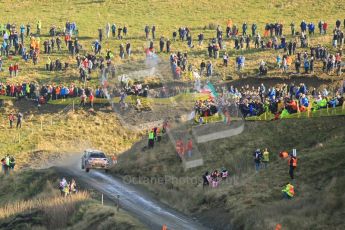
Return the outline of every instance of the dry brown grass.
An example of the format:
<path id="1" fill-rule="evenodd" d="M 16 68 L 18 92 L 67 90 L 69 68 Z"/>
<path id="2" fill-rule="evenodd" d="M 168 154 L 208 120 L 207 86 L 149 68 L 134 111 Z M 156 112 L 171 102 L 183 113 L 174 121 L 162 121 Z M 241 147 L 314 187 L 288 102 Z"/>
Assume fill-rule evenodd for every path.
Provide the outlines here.
<path id="1" fill-rule="evenodd" d="M 69 216 L 74 213 L 78 204 L 82 202 L 86 201 L 90 199 L 90 195 L 86 192 L 80 192 L 76 194 L 66 197 L 56 196 L 48 198 L 38 199 L 34 199 L 23 201 L 18 201 L 14 203 L 9 203 L 0 208 L 0 219 L 5 219 L 10 217 L 21 213 L 28 212 L 38 209 L 43 211 L 46 216 L 48 221 L 55 226 L 60 224 L 67 223 Z"/>

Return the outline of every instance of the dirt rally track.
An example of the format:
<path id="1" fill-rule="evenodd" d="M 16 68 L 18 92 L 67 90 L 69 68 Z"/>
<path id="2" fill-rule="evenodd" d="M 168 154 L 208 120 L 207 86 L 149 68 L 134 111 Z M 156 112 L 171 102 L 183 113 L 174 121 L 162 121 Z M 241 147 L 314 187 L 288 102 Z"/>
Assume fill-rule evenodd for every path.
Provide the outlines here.
<path id="1" fill-rule="evenodd" d="M 155 200 L 147 195 L 143 194 L 140 190 L 133 185 L 126 184 L 122 180 L 106 174 L 102 171 L 91 170 L 87 173 L 80 169 L 80 164 L 76 163 L 67 168 L 63 168 L 63 172 L 72 176 L 82 183 L 103 194 L 115 202 L 116 200 L 116 195 L 120 195 L 120 207 L 128 212 L 140 221 L 150 229 L 155 230 L 161 230 L 163 224 L 166 224 L 169 230 L 205 230 L 209 228 L 203 226 L 191 218 L 170 208 L 166 205 Z"/>

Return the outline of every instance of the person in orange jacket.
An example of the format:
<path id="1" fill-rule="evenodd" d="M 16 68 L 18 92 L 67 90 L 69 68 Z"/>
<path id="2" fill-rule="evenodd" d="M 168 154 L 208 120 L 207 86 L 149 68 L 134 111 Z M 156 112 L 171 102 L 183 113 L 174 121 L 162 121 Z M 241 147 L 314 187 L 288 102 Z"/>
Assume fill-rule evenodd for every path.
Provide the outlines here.
<path id="1" fill-rule="evenodd" d="M 93 93 L 90 93 L 89 97 L 90 107 L 93 108 L 94 98 L 94 97 Z"/>

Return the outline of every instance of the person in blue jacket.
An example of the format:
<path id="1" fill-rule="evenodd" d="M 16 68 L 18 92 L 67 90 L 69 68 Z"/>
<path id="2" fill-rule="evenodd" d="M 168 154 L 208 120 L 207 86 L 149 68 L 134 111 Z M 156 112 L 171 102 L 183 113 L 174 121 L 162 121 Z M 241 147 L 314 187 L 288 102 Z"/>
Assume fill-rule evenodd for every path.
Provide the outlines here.
<path id="1" fill-rule="evenodd" d="M 307 26 L 306 22 L 303 20 L 300 25 L 301 29 L 301 32 L 306 32 Z"/>
<path id="2" fill-rule="evenodd" d="M 315 26 L 311 21 L 308 25 L 308 27 L 309 35 L 313 34 L 314 36 Z"/>
<path id="3" fill-rule="evenodd" d="M 300 105 L 306 107 L 310 106 L 309 105 L 309 101 L 305 94 L 302 94 L 302 96 L 300 100 Z"/>
<path id="4" fill-rule="evenodd" d="M 24 38 L 25 30 L 25 26 L 22 24 L 20 27 L 20 33 L 21 43 L 24 44 Z"/>
<path id="5" fill-rule="evenodd" d="M 274 88 L 270 88 L 268 94 L 268 96 L 272 102 L 275 98 L 276 94 L 276 92 Z"/>

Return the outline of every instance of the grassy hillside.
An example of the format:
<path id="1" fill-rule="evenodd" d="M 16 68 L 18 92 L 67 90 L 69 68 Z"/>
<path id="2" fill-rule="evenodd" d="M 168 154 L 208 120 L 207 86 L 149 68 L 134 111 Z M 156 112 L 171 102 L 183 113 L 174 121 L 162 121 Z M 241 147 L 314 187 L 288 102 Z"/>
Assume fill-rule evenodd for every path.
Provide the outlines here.
<path id="1" fill-rule="evenodd" d="M 141 184 L 154 194 L 157 198 L 171 205 L 180 210 L 199 216 L 205 222 L 219 229 L 226 229 L 231 226 L 238 229 L 271 229 L 278 223 L 282 224 L 284 229 L 324 229 L 343 226 L 344 222 L 342 218 L 345 198 L 342 193 L 345 178 L 343 171 L 345 164 L 343 153 L 345 149 L 343 125 L 345 124 L 345 117 L 330 118 L 323 118 L 292 120 L 283 120 L 272 122 L 247 122 L 245 131 L 238 136 L 198 145 L 204 160 L 204 166 L 185 171 L 175 153 L 174 147 L 167 139 L 155 149 L 141 154 L 137 150 L 131 151 L 121 156 L 119 165 L 113 173 L 136 177 L 142 176 Z M 278 153 L 284 150 L 291 151 L 292 148 L 297 148 L 299 161 L 294 182 L 296 193 L 295 199 L 288 201 L 282 199 L 281 192 L 283 185 L 290 181 L 287 162 L 278 157 Z M 226 183 L 221 183 L 220 188 L 203 190 L 201 176 L 206 171 L 218 170 L 224 166 L 230 170 L 230 177 Z M 271 161 L 268 169 L 255 173 L 252 155 L 255 148 L 269 148 Z M 162 184 L 156 178 L 166 179 Z M 166 176 L 176 177 L 173 181 Z"/>
<path id="2" fill-rule="evenodd" d="M 61 197 L 58 188 L 59 171 L 54 168 L 44 170 L 30 170 L 19 173 L 15 173 L 9 176 L 0 175 L 1 182 L 0 187 L 1 198 L 0 199 L 0 229 L 68 229 L 72 230 L 77 229 L 109 229 L 111 225 L 117 229 L 145 229 L 138 221 L 122 210 L 119 213 L 114 206 L 102 206 L 99 201 L 96 201 L 94 195 L 86 192 L 81 192 L 74 196 L 66 198 Z"/>
<path id="3" fill-rule="evenodd" d="M 0 118 L 1 133 L 0 138 L 1 142 L 0 147 L 0 156 L 4 157 L 7 153 L 16 157 L 17 167 L 32 167 L 36 168 L 46 167 L 53 161 L 60 162 L 59 158 L 65 153 L 74 153 L 79 154 L 87 148 L 99 149 L 110 155 L 114 154 L 118 154 L 127 149 L 136 141 L 141 134 L 130 130 L 123 130 L 123 128 L 111 109 L 102 108 L 104 111 L 90 112 L 78 109 L 73 113 L 72 111 L 66 112 L 62 111 L 65 106 L 46 106 L 41 112 L 30 108 L 30 102 L 17 102 L 13 105 L 7 105 L 1 108 L 3 114 Z M 24 115 L 23 125 L 21 129 L 10 129 L 7 117 L 9 113 L 14 111 L 21 111 Z"/>
<path id="4" fill-rule="evenodd" d="M 31 23 L 32 32 L 36 32 L 36 24 L 37 20 L 42 20 L 42 34 L 47 35 L 51 24 L 63 29 L 65 21 L 75 21 L 79 29 L 79 39 L 84 48 L 83 54 L 91 50 L 91 42 L 98 37 L 97 28 L 104 28 L 107 22 L 116 23 L 117 27 L 125 25 L 129 28 L 128 37 L 120 41 L 113 38 L 103 41 L 103 55 L 107 48 L 111 49 L 115 54 L 114 62 L 120 69 L 122 64 L 135 62 L 144 58 L 143 52 L 148 43 L 144 37 L 144 25 L 157 25 L 156 37 L 172 38 L 172 32 L 177 30 L 181 26 L 188 26 L 196 44 L 197 36 L 201 31 L 205 34 L 206 44 L 202 47 L 197 46 L 193 49 L 188 48 L 186 42 L 172 42 L 172 52 L 182 51 L 189 53 L 189 62 L 198 68 L 202 59 L 207 59 L 207 41 L 215 36 L 215 28 L 219 23 L 225 31 L 226 23 L 229 18 L 240 28 L 245 20 L 249 25 L 249 31 L 252 23 L 258 23 L 258 32 L 263 33 L 264 25 L 268 23 L 282 22 L 284 26 L 284 34 L 290 35 L 289 24 L 294 20 L 298 31 L 300 20 L 312 21 L 316 23 L 321 19 L 328 22 L 332 31 L 336 19 L 343 19 L 344 4 L 340 4 L 339 1 L 331 0 L 324 4 L 321 0 L 315 1 L 259 1 L 249 0 L 240 4 L 236 1 L 227 1 L 221 0 L 216 2 L 205 0 L 201 1 L 181 0 L 164 2 L 156 0 L 136 1 L 83 1 L 79 0 L 75 1 L 60 0 L 56 1 L 14 1 L 5 0 L 0 3 L 0 7 L 4 10 L 4 14 L 0 15 L 0 23 L 16 23 L 17 25 Z M 48 55 L 42 54 L 39 65 L 35 66 L 30 62 L 25 64 L 19 57 L 15 57 L 11 60 L 4 59 L 5 72 L 0 73 L 1 80 L 5 80 L 8 76 L 7 69 L 10 63 L 19 61 L 21 68 L 19 77 L 10 81 L 35 80 L 45 83 L 55 82 L 64 83 L 79 83 L 79 75 L 75 65 L 75 60 L 68 54 L 65 46 L 63 44 L 63 51 L 54 53 L 49 56 L 54 60 L 58 58 L 64 62 L 66 61 L 73 65 L 69 70 L 58 72 L 48 72 L 43 69 Z M 239 77 L 234 68 L 235 57 L 240 53 L 246 56 L 246 68 L 241 75 L 252 75 L 257 73 L 258 64 L 261 59 L 267 61 L 271 69 L 274 65 L 277 52 L 271 50 L 263 51 L 237 51 L 233 50 L 234 42 L 230 40 L 225 41 L 226 50 L 230 55 L 230 66 L 226 68 L 222 67 L 222 60 L 212 60 L 217 75 L 224 79 L 231 77 L 235 79 Z M 130 59 L 122 60 L 118 57 L 119 45 L 131 41 L 133 54 Z M 331 35 L 323 36 L 315 35 L 310 39 L 310 44 L 315 45 L 320 43 L 327 46 L 331 46 Z M 100 84 L 96 72 L 89 84 L 94 85 Z M 273 69 L 268 73 L 273 76 L 282 73 Z M 159 54 L 163 59 L 168 60 L 168 54 Z M 42 36 L 42 44 L 46 37 Z M 158 48 L 157 40 L 154 45 Z"/>

